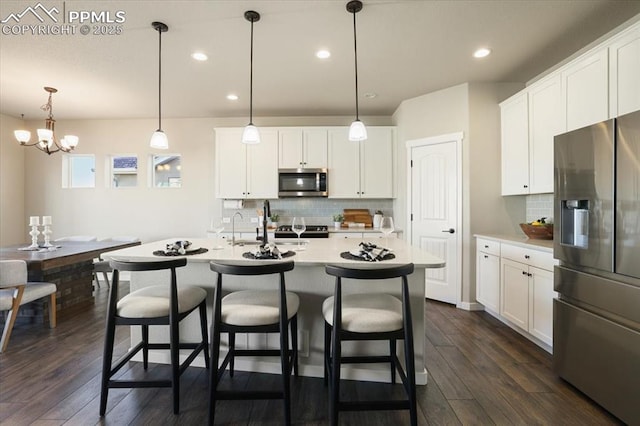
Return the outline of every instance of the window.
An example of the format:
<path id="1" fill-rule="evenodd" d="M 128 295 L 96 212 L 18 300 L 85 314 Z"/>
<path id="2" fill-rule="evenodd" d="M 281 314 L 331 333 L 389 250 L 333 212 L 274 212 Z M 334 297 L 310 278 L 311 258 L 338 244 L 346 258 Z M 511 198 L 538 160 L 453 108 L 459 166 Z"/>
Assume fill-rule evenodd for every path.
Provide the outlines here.
<path id="1" fill-rule="evenodd" d="M 112 156 L 110 162 L 110 167 L 111 173 L 110 180 L 112 188 L 135 187 L 137 186 L 138 178 L 138 158 L 134 155 L 122 155 L 118 156 Z"/>
<path id="2" fill-rule="evenodd" d="M 181 187 L 181 155 L 152 155 L 152 168 L 151 172 L 152 178 L 152 186 L 157 187 L 166 187 L 177 188 Z"/>
<path id="3" fill-rule="evenodd" d="M 62 168 L 63 173 L 62 180 L 62 184 L 63 188 L 91 188 L 95 187 L 95 155 L 83 155 L 69 154 L 62 156 L 63 167 Z"/>

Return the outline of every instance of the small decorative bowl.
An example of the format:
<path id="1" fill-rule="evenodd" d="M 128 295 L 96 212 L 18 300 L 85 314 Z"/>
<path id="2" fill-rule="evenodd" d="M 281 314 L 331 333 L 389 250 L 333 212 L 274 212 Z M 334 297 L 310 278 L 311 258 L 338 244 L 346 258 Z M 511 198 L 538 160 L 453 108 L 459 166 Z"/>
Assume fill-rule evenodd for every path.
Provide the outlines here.
<path id="1" fill-rule="evenodd" d="M 532 239 L 536 239 L 553 240 L 553 224 L 532 225 L 524 223 L 521 223 L 520 226 L 522 230 L 527 236 L 527 237 Z"/>

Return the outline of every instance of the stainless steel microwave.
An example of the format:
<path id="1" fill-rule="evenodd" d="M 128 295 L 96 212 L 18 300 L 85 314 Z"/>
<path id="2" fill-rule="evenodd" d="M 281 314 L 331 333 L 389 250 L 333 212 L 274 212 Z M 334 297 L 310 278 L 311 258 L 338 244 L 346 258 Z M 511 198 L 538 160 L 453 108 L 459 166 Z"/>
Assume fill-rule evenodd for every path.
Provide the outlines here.
<path id="1" fill-rule="evenodd" d="M 328 197 L 327 182 L 327 169 L 279 169 L 279 197 Z"/>

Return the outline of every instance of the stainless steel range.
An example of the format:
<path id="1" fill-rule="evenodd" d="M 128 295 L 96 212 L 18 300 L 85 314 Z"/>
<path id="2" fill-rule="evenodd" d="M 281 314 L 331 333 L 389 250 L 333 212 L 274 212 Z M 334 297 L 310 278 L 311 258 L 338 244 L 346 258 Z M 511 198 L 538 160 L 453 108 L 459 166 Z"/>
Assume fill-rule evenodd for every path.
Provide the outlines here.
<path id="1" fill-rule="evenodd" d="M 329 234 L 328 230 L 328 226 L 324 225 L 307 225 L 305 232 L 301 233 L 301 238 L 328 238 Z M 276 229 L 275 234 L 275 238 L 296 238 L 299 236 L 292 230 L 291 225 L 281 225 Z"/>

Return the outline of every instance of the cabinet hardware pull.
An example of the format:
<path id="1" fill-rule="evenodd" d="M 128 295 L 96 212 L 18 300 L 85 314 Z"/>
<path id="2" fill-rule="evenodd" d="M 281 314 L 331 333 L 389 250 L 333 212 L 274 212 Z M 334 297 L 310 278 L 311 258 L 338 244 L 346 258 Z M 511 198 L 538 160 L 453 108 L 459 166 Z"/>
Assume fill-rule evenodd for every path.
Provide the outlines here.
<path id="1" fill-rule="evenodd" d="M 485 245 L 484 248 L 489 248 L 489 246 L 487 245 Z"/>
<path id="2" fill-rule="evenodd" d="M 530 259 L 530 256 L 528 255 L 523 256 L 526 258 L 524 259 Z"/>
<path id="3" fill-rule="evenodd" d="M 487 259 L 488 259 L 488 255 L 484 255 L 484 258 Z"/>
<path id="4" fill-rule="evenodd" d="M 523 275 L 527 275 L 527 272 L 526 271 L 522 271 L 522 272 Z"/>

